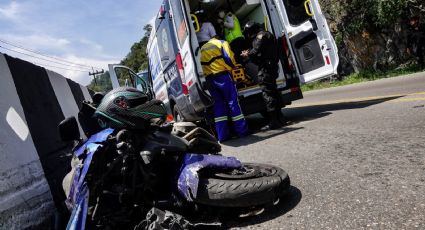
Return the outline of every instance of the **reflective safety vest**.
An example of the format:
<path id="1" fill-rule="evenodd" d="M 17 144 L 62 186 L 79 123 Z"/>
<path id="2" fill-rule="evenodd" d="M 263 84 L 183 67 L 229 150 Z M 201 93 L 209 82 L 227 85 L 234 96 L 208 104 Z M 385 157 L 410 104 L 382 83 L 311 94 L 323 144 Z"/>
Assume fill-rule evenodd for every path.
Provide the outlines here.
<path id="1" fill-rule="evenodd" d="M 224 72 L 232 73 L 231 72 L 235 67 L 236 63 L 233 52 L 231 50 L 228 42 L 221 40 L 213 38 L 203 45 L 201 49 L 201 61 L 202 67 L 204 74 L 208 77 L 214 75 Z"/>
<path id="2" fill-rule="evenodd" d="M 238 18 L 233 14 L 232 13 L 233 21 L 233 29 L 224 28 L 224 33 L 226 41 L 230 43 L 237 38 L 242 37 L 244 37 L 240 25 Z"/>

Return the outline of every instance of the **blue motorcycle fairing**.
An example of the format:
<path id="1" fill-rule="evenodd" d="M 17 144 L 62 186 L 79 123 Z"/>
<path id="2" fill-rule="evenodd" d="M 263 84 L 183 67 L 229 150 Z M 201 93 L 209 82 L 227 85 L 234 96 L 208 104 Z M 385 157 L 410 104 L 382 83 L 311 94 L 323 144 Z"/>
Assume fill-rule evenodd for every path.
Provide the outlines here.
<path id="1" fill-rule="evenodd" d="M 85 177 L 89 169 L 92 159 L 93 155 L 97 150 L 97 149 L 103 145 L 99 144 L 89 143 L 86 148 L 87 150 L 86 157 L 84 161 L 83 165 L 77 165 L 75 169 L 75 172 L 73 176 L 73 180 L 70 188 L 70 192 L 66 201 L 65 202 L 67 205 L 69 209 L 74 208 L 80 192 L 80 190 L 84 182 Z"/>
<path id="2" fill-rule="evenodd" d="M 84 183 L 77 198 L 76 202 L 66 229 L 69 230 L 84 230 L 88 211 L 89 190 L 86 184 Z"/>
<path id="3" fill-rule="evenodd" d="M 93 156 L 102 144 L 114 130 L 112 129 L 106 129 L 93 135 L 79 148 L 73 153 L 77 156 L 86 155 L 82 165 L 76 166 L 70 190 L 70 193 L 66 202 L 69 208 L 72 209 L 72 214 L 67 226 L 67 230 L 84 230 L 87 216 L 89 197 L 89 189 L 84 181 L 92 160 Z M 236 169 L 241 167 L 242 165 L 240 161 L 233 157 L 227 157 L 216 155 L 190 154 L 185 154 L 178 179 L 178 187 L 179 193 L 189 201 L 193 201 L 196 196 L 199 180 L 198 172 L 203 168 L 222 169 Z M 193 199 L 191 193 L 192 191 Z"/>
<path id="4" fill-rule="evenodd" d="M 92 135 L 86 142 L 75 151 L 74 150 L 74 154 L 78 157 L 82 154 L 83 154 L 86 149 L 88 144 L 95 143 L 103 142 L 103 141 L 107 140 L 107 137 L 114 132 L 114 129 L 110 128 L 107 128 L 97 133 Z"/>
<path id="5" fill-rule="evenodd" d="M 89 195 L 89 190 L 84 180 L 89 168 L 94 154 L 101 145 L 97 144 L 91 143 L 87 145 L 87 155 L 82 166 L 77 166 L 73 179 L 70 190 L 70 194 L 65 202 L 68 208 L 72 208 L 72 214 L 67 226 L 67 230 L 85 230 L 85 225 L 88 207 Z"/>
<path id="6" fill-rule="evenodd" d="M 204 168 L 219 169 L 229 170 L 230 169 L 237 169 L 242 167 L 242 163 L 234 157 L 228 157 L 217 155 L 188 154 L 184 156 L 183 162 L 178 180 L 178 187 L 179 193 L 189 201 L 193 201 L 194 198 L 196 198 L 198 189 L 199 178 L 198 171 Z"/>
<path id="7" fill-rule="evenodd" d="M 93 135 L 81 146 L 74 152 L 75 156 L 79 157 L 83 154 L 86 154 L 82 165 L 77 165 L 73 176 L 72 183 L 70 188 L 70 192 L 65 202 L 68 208 L 72 210 L 72 214 L 67 226 L 67 230 L 85 230 L 85 225 L 88 207 L 89 195 L 89 189 L 85 182 L 85 177 L 88 171 L 94 154 L 102 145 L 101 143 L 107 140 L 108 136 L 115 130 L 108 128 L 97 133 Z"/>

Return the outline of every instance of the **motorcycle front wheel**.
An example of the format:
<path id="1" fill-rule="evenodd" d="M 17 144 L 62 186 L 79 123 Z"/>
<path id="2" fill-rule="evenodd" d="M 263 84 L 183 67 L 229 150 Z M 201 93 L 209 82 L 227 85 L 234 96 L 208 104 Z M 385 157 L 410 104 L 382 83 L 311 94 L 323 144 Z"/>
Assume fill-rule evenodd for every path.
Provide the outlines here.
<path id="1" fill-rule="evenodd" d="M 288 192 L 290 185 L 290 180 L 288 174 L 282 169 L 278 167 L 264 164 L 244 163 L 242 168 L 229 171 L 219 172 L 205 172 L 200 174 L 200 179 L 197 194 L 194 200 L 198 203 L 210 206 L 225 207 L 249 207 L 263 205 L 274 202 L 280 197 L 284 195 Z"/>

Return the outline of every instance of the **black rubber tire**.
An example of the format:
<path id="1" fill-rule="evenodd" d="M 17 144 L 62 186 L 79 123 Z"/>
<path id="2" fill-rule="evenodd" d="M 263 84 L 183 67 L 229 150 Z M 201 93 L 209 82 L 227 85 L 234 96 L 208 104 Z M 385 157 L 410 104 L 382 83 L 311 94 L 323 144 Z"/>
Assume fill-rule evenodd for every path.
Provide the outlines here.
<path id="1" fill-rule="evenodd" d="M 201 174 L 196 199 L 195 197 L 195 202 L 211 206 L 224 207 L 249 207 L 263 205 L 271 203 L 275 201 L 280 197 L 285 195 L 288 191 L 290 186 L 290 180 L 288 174 L 282 169 L 274 166 L 263 164 L 255 164 L 247 163 L 242 165 L 244 169 L 248 169 L 250 171 L 239 175 L 232 175 L 232 173 L 239 171 L 237 170 L 225 173 L 216 173 L 210 176 Z"/>

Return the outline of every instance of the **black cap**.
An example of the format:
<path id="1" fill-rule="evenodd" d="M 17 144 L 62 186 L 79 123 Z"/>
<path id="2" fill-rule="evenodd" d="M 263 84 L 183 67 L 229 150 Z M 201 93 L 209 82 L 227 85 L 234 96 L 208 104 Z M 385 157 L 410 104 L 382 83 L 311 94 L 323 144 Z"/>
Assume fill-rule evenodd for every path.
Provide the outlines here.
<path id="1" fill-rule="evenodd" d="M 244 29 L 244 34 L 245 36 L 249 36 L 255 34 L 257 34 L 261 29 L 261 28 L 260 24 L 253 21 L 249 21 L 245 24 Z"/>

